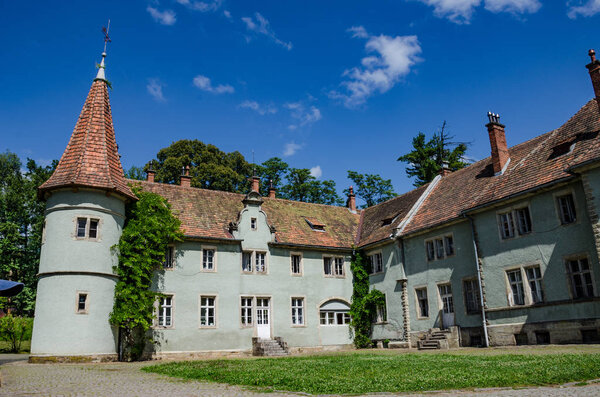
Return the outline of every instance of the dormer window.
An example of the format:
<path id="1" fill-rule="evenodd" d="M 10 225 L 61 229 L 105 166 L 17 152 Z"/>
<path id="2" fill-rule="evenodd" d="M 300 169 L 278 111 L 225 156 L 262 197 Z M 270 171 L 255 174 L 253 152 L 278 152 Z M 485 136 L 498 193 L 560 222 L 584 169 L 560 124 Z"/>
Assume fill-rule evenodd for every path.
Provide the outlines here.
<path id="1" fill-rule="evenodd" d="M 251 230 L 257 230 L 257 219 L 255 218 L 251 218 L 251 223 L 250 221 L 251 226 Z"/>
<path id="2" fill-rule="evenodd" d="M 393 222 L 394 218 L 387 218 L 380 221 L 382 222 L 382 226 L 386 226 L 391 224 Z"/>
<path id="3" fill-rule="evenodd" d="M 319 221 L 318 219 L 314 218 L 305 218 L 306 222 L 308 223 L 312 230 L 316 231 L 325 232 L 325 224 Z"/>

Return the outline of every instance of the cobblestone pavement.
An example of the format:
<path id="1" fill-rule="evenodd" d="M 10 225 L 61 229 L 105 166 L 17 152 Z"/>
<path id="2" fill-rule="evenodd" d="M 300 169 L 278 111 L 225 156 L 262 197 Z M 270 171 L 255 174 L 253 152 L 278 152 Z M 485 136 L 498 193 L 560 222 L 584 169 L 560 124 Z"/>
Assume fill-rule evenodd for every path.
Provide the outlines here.
<path id="1" fill-rule="evenodd" d="M 0 396 L 150 396 L 244 396 L 297 396 L 303 393 L 258 393 L 239 387 L 220 384 L 178 380 L 159 375 L 142 372 L 140 368 L 148 363 L 125 364 L 121 363 L 97 364 L 28 364 L 25 360 L 3 364 L 0 368 L 2 383 L 0 389 Z M 412 396 L 428 396 L 445 397 L 449 396 L 470 397 L 489 397 L 493 396 L 508 397 L 536 397 L 540 396 L 557 397 L 581 397 L 600 396 L 600 380 L 583 386 L 572 384 L 555 387 L 546 387 L 522 389 L 490 389 L 470 391 L 432 392 Z"/>

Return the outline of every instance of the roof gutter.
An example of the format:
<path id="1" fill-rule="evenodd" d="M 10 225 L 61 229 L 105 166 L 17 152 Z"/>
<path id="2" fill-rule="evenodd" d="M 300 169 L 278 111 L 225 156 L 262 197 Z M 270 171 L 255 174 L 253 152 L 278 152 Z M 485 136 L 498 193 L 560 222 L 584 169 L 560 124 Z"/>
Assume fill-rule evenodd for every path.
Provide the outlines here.
<path id="1" fill-rule="evenodd" d="M 302 248 L 310 250 L 315 250 L 324 251 L 322 250 L 333 251 L 346 252 L 350 253 L 354 250 L 350 247 L 340 247 L 322 246 L 318 245 L 298 244 L 291 243 L 275 242 L 269 242 L 268 245 L 277 247 L 286 248 Z"/>
<path id="2" fill-rule="evenodd" d="M 596 157 L 596 158 L 591 159 L 575 165 L 569 167 L 564 171 L 571 173 L 575 173 L 575 170 L 577 170 L 581 168 L 584 168 L 592 164 L 596 163 L 595 165 L 596 167 L 600 166 L 600 157 Z M 589 167 L 592 168 L 596 168 L 594 167 Z"/>
<path id="3" fill-rule="evenodd" d="M 234 244 L 240 243 L 245 240 L 241 239 L 225 238 L 212 237 L 193 235 L 184 235 L 184 239 L 189 240 L 197 241 L 218 242 Z"/>

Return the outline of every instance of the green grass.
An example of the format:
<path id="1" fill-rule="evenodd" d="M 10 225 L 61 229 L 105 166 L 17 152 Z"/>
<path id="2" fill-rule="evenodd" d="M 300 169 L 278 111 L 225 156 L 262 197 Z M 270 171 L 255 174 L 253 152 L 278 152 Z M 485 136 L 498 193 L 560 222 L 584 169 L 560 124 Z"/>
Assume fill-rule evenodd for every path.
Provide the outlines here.
<path id="1" fill-rule="evenodd" d="M 600 354 L 507 354 L 404 354 L 349 353 L 344 354 L 255 359 L 229 359 L 177 362 L 148 366 L 141 370 L 180 378 L 258 387 L 267 389 L 305 392 L 315 394 L 390 392 L 407 392 L 450 389 L 464 389 L 484 387 L 511 387 L 556 384 L 600 378 Z"/>
<path id="2" fill-rule="evenodd" d="M 10 351 L 10 343 L 7 341 L 0 340 L 0 353 L 9 353 Z M 30 351 L 30 347 L 31 341 L 29 340 L 27 341 L 23 341 L 21 345 L 21 348 L 20 353 L 29 353 Z"/>

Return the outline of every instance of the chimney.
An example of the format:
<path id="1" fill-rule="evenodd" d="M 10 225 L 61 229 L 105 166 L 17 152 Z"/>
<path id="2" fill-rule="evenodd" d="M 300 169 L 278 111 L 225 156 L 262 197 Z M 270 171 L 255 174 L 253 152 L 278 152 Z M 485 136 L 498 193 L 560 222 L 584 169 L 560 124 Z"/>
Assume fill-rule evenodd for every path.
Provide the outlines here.
<path id="1" fill-rule="evenodd" d="M 268 197 L 271 198 L 276 198 L 276 190 L 273 185 L 273 181 L 271 180 L 270 179 L 270 184 L 268 193 Z"/>
<path id="2" fill-rule="evenodd" d="M 252 176 L 252 177 L 248 179 L 251 181 L 251 190 L 256 192 L 260 193 L 260 187 L 259 189 L 260 183 L 260 178 L 257 176 Z"/>
<path id="3" fill-rule="evenodd" d="M 449 174 L 453 172 L 452 171 L 449 166 L 449 163 L 446 161 L 444 161 L 440 170 L 439 173 L 440 176 L 444 177 Z"/>
<path id="4" fill-rule="evenodd" d="M 356 212 L 356 206 L 355 195 L 353 190 L 353 186 L 350 186 L 349 188 L 349 192 L 347 202 L 347 206 L 350 211 L 354 213 Z"/>
<path id="5" fill-rule="evenodd" d="M 180 186 L 185 187 L 190 187 L 191 185 L 191 177 L 189 174 L 190 169 L 189 166 L 184 166 L 186 167 L 182 167 L 182 174 L 180 178 Z"/>
<path id="6" fill-rule="evenodd" d="M 151 183 L 154 183 L 155 179 L 155 175 L 156 173 L 153 167 L 153 161 L 151 161 L 146 172 L 147 174 L 147 181 Z"/>
<path id="7" fill-rule="evenodd" d="M 491 147 L 491 154 L 493 165 L 495 175 L 500 175 L 503 171 L 506 165 L 510 160 L 505 134 L 505 126 L 499 122 L 500 115 L 488 112 L 488 116 L 489 122 L 486 126 L 488 130 Z"/>
<path id="8" fill-rule="evenodd" d="M 600 108 L 600 60 L 597 60 L 595 56 L 595 51 L 591 48 L 588 53 L 592 61 L 585 67 L 588 69 L 591 79 L 596 99 L 596 100 Z"/>

